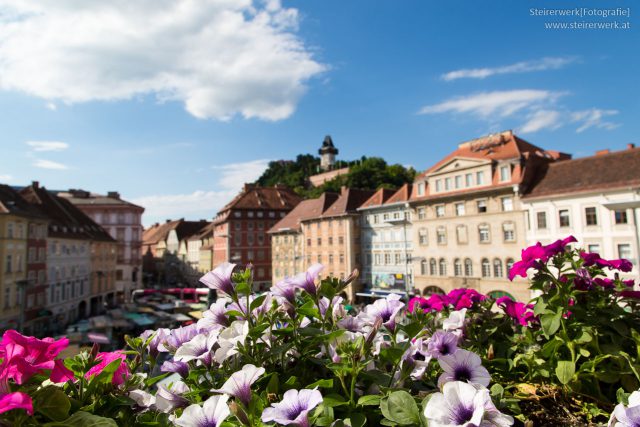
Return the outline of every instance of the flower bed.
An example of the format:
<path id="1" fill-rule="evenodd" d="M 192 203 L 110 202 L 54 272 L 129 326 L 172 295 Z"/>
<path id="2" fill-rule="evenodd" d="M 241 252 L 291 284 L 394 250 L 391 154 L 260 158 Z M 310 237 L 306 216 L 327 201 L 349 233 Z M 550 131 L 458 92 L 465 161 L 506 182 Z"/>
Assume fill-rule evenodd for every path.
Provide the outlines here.
<path id="1" fill-rule="evenodd" d="M 274 285 L 268 294 L 256 295 L 251 292 L 252 271 L 225 263 L 203 277 L 202 282 L 219 293 L 220 297 L 196 324 L 172 330 L 162 329 L 127 338 L 127 350 L 101 354 L 96 347 L 64 362 L 55 358 L 68 344 L 67 340 L 38 339 L 7 330 L 0 345 L 0 424 L 64 426 L 168 425 L 191 426 L 283 425 L 302 426 L 506 426 L 531 421 L 535 425 L 583 425 L 608 422 L 616 426 L 632 426 L 640 422 L 640 388 L 638 296 L 631 282 L 604 276 L 606 271 L 631 271 L 631 264 L 625 260 L 611 261 L 566 247 L 576 239 L 570 238 L 545 246 L 538 244 L 522 251 L 522 260 L 513 266 L 509 277 L 534 272 L 529 287 L 539 295 L 526 305 L 505 297 L 494 300 L 469 289 L 458 289 L 444 295 L 413 299 L 406 304 L 393 294 L 354 312 L 347 312 L 340 294 L 356 276 L 341 281 L 331 277 L 318 282 L 321 265 L 314 265 L 307 272 Z"/>

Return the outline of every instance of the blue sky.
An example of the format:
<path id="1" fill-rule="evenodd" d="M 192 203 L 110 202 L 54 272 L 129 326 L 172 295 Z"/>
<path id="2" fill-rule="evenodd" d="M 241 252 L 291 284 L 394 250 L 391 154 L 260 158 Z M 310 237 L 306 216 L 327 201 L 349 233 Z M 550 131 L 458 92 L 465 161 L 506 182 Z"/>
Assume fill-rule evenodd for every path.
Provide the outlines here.
<path id="1" fill-rule="evenodd" d="M 239 190 L 242 182 L 255 179 L 270 159 L 292 158 L 299 153 L 315 152 L 326 134 L 331 134 L 343 160 L 373 155 L 424 170 L 455 147 L 459 142 L 508 128 L 535 144 L 585 157 L 600 148 L 621 149 L 628 143 L 639 143 L 640 111 L 640 39 L 632 1 L 424 1 L 274 1 L 226 0 L 212 1 L 166 0 L 112 1 L 109 5 L 71 0 L 52 2 L 0 0 L 0 182 L 21 185 L 36 179 L 51 189 L 82 188 L 97 192 L 117 190 L 128 199 L 146 206 L 145 224 L 171 217 L 209 218 Z M 578 8 L 631 8 L 631 17 L 531 17 L 530 8 Z M 631 30 L 596 29 L 554 30 L 544 28 L 544 22 L 610 21 L 631 22 Z"/>

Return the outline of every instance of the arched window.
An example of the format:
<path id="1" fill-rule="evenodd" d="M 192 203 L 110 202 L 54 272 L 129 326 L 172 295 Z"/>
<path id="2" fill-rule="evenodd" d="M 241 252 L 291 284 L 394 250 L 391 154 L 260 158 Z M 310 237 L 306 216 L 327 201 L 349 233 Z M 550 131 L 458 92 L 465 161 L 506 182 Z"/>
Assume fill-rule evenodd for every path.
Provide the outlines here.
<path id="1" fill-rule="evenodd" d="M 454 275 L 457 276 L 462 276 L 462 264 L 460 259 L 456 258 L 454 261 Z"/>
<path id="2" fill-rule="evenodd" d="M 495 258 L 493 262 L 494 273 L 494 277 L 500 278 L 503 277 L 503 267 L 501 259 Z"/>
<path id="3" fill-rule="evenodd" d="M 435 294 L 443 295 L 446 293 L 442 289 L 436 286 L 428 286 L 428 287 L 424 289 L 423 294 L 425 296 L 427 296 Z"/>
<path id="4" fill-rule="evenodd" d="M 444 258 L 441 258 L 439 261 L 439 274 L 440 276 L 444 276 L 447 274 L 446 271 L 446 262 Z"/>
<path id="5" fill-rule="evenodd" d="M 436 258 L 431 258 L 429 264 L 430 262 L 430 274 L 433 276 L 437 275 L 437 263 L 435 259 Z"/>
<path id="6" fill-rule="evenodd" d="M 512 258 L 508 258 L 506 261 L 506 268 L 507 274 L 510 271 L 514 263 L 514 260 Z"/>
<path id="7" fill-rule="evenodd" d="M 464 262 L 464 266 L 465 276 L 473 276 L 473 268 L 471 259 L 467 258 L 466 258 Z"/>
<path id="8" fill-rule="evenodd" d="M 421 273 L 422 275 L 426 275 L 427 273 L 427 261 L 423 259 L 420 264 L 421 268 Z"/>
<path id="9" fill-rule="evenodd" d="M 481 262 L 481 269 L 482 277 L 490 277 L 491 275 L 491 265 L 488 259 L 484 258 L 483 258 Z"/>

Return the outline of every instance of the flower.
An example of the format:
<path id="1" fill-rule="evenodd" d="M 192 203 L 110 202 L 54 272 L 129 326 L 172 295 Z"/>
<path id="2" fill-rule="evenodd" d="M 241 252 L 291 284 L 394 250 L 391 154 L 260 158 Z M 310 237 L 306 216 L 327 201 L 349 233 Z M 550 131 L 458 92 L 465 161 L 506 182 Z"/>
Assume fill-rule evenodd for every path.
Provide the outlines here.
<path id="1" fill-rule="evenodd" d="M 429 427 L 447 427 L 462 426 L 466 427 L 481 426 L 485 427 L 494 426 L 500 427 L 513 425 L 514 421 L 512 417 L 500 413 L 492 403 L 487 389 L 476 389 L 472 384 L 457 381 L 444 384 L 442 392 L 434 393 L 424 409 L 424 415 L 428 422 Z"/>
<path id="2" fill-rule="evenodd" d="M 170 330 L 169 335 L 165 337 L 165 341 L 158 346 L 159 350 L 164 352 L 171 351 L 175 351 L 185 343 L 189 341 L 199 334 L 199 329 L 196 323 L 190 325 Z"/>
<path id="3" fill-rule="evenodd" d="M 608 425 L 610 427 L 635 427 L 640 425 L 640 389 L 639 391 L 635 391 L 629 396 L 627 408 L 621 403 L 617 405 L 611 415 Z"/>
<path id="4" fill-rule="evenodd" d="M 156 401 L 156 397 L 147 392 L 143 390 L 136 389 L 129 392 L 128 396 L 135 401 L 137 406 L 141 408 L 149 408 L 155 405 Z"/>
<path id="5" fill-rule="evenodd" d="M 423 310 L 428 308 L 429 306 L 429 300 L 425 298 L 419 297 L 414 297 L 409 300 L 407 307 L 408 312 L 411 313 L 415 313 L 418 308 L 422 309 Z"/>
<path id="6" fill-rule="evenodd" d="M 39 339 L 29 336 L 24 336 L 14 330 L 7 330 L 3 335 L 0 344 L 0 359 L 4 359 L 0 365 L 0 372 L 6 372 L 7 378 L 12 379 L 18 384 L 22 384 L 29 380 L 32 376 L 44 370 L 53 370 L 55 366 L 55 359 L 61 351 L 68 346 L 68 339 L 64 338 L 57 340 L 50 338 Z"/>
<path id="7" fill-rule="evenodd" d="M 165 341 L 171 330 L 167 328 L 160 328 L 157 330 L 146 330 L 139 336 L 145 341 L 153 335 L 153 337 L 149 343 L 148 350 L 151 356 L 155 358 L 158 356 L 160 344 Z"/>
<path id="8" fill-rule="evenodd" d="M 248 364 L 243 366 L 242 370 L 233 373 L 220 389 L 211 391 L 228 394 L 237 398 L 246 406 L 248 406 L 251 399 L 251 386 L 259 377 L 265 373 L 265 368 L 258 368 L 252 364 Z"/>
<path id="9" fill-rule="evenodd" d="M 321 264 L 316 263 L 310 266 L 306 272 L 301 273 L 290 279 L 291 283 L 295 286 L 305 291 L 314 297 L 317 293 L 317 288 L 315 282 L 321 272 L 325 267 Z"/>
<path id="10" fill-rule="evenodd" d="M 188 406 L 183 412 L 181 416 L 174 421 L 175 425 L 185 427 L 218 427 L 230 414 L 230 410 L 227 404 L 228 396 L 224 395 L 217 395 L 209 397 L 202 406 L 195 404 Z"/>
<path id="11" fill-rule="evenodd" d="M 189 372 L 189 367 L 187 363 L 182 361 L 171 360 L 167 360 L 161 365 L 160 370 L 162 372 L 170 372 L 179 374 L 183 378 L 187 377 Z"/>
<path id="12" fill-rule="evenodd" d="M 231 296 L 235 293 L 235 288 L 231 279 L 233 272 L 237 265 L 235 264 L 224 262 L 211 271 L 205 274 L 199 281 L 208 287 Z"/>
<path id="13" fill-rule="evenodd" d="M 120 351 L 113 352 L 106 352 L 98 353 L 96 359 L 99 363 L 91 368 L 86 374 L 85 377 L 89 379 L 96 375 L 102 373 L 105 368 L 112 363 L 119 360 L 118 366 L 114 373 L 113 372 L 112 384 L 117 386 L 124 383 L 125 379 L 130 376 L 128 365 L 126 363 L 126 355 Z"/>
<path id="14" fill-rule="evenodd" d="M 430 356 L 437 358 L 453 354 L 457 351 L 458 336 L 454 333 L 443 331 L 436 331 L 429 339 L 427 345 L 427 351 Z"/>
<path id="15" fill-rule="evenodd" d="M 463 309 L 456 311 L 451 312 L 448 317 L 448 318 L 443 321 L 442 329 L 446 331 L 460 331 L 464 327 L 465 317 L 467 309 L 463 307 Z"/>
<path id="16" fill-rule="evenodd" d="M 523 250 L 521 254 L 522 259 L 519 261 L 513 264 L 508 274 L 509 280 L 513 280 L 516 276 L 527 277 L 527 272 L 529 268 L 539 268 L 541 264 L 546 263 L 551 257 L 564 252 L 566 247 L 570 243 L 578 241 L 574 236 L 568 236 L 567 238 L 558 240 L 548 245 L 544 246 L 539 242 Z"/>
<path id="17" fill-rule="evenodd" d="M 287 300 L 291 304 L 295 304 L 296 284 L 291 278 L 286 278 L 280 281 L 271 287 L 271 291 L 273 295 L 277 297 L 281 297 Z"/>
<path id="18" fill-rule="evenodd" d="M 460 288 L 453 290 L 447 294 L 448 304 L 453 305 L 456 310 L 460 310 L 464 308 L 471 308 L 475 303 L 480 302 L 486 299 L 486 296 L 481 294 L 475 290 L 471 289 Z"/>
<path id="19" fill-rule="evenodd" d="M 615 269 L 619 270 L 623 272 L 629 272 L 633 270 L 633 264 L 629 260 L 625 259 L 606 260 L 600 257 L 599 253 L 593 253 L 581 252 L 580 255 L 584 261 L 583 266 L 591 266 L 596 265 L 600 267 L 606 267 L 610 269 Z"/>
<path id="20" fill-rule="evenodd" d="M 386 298 L 382 299 L 383 298 L 378 299 L 372 304 L 365 307 L 364 312 L 367 317 L 372 320 L 378 318 L 382 319 L 383 325 L 387 327 L 387 329 L 392 330 L 395 328 L 396 317 L 405 304 L 399 300 L 402 298 L 397 294 L 389 294 Z"/>
<path id="21" fill-rule="evenodd" d="M 182 362 L 188 362 L 192 360 L 197 360 L 201 362 L 206 366 L 210 366 L 212 358 L 211 352 L 217 341 L 217 334 L 212 332 L 208 334 L 198 334 L 188 342 L 179 347 L 174 356 L 174 360 Z"/>
<path id="22" fill-rule="evenodd" d="M 537 318 L 533 312 L 533 304 L 525 304 L 521 302 L 515 302 L 508 296 L 504 296 L 496 299 L 496 304 L 501 307 L 506 314 L 523 326 L 527 326 L 531 323 L 537 320 Z"/>
<path id="23" fill-rule="evenodd" d="M 490 375 L 486 368 L 483 367 L 480 357 L 475 353 L 462 349 L 458 349 L 454 354 L 440 357 L 438 361 L 441 367 L 445 371 L 440 376 L 438 380 L 438 386 L 441 387 L 446 383 L 452 381 L 462 381 L 480 385 L 486 387 L 490 382 Z"/>
<path id="24" fill-rule="evenodd" d="M 185 398 L 181 396 L 189 391 L 188 385 L 181 381 L 177 381 L 168 386 L 159 385 L 156 395 L 156 408 L 160 411 L 167 413 L 171 412 L 177 408 L 187 407 L 189 405 L 189 401 Z"/>
<path id="25" fill-rule="evenodd" d="M 272 404 L 271 407 L 265 408 L 261 418 L 264 423 L 273 422 L 284 425 L 295 425 L 299 427 L 309 427 L 308 413 L 323 401 L 321 393 L 317 390 L 304 389 L 300 391 L 293 389 L 284 393 L 282 401 Z"/>
<path id="26" fill-rule="evenodd" d="M 427 343 L 421 338 L 420 338 L 413 341 L 403 356 L 403 364 L 407 366 L 411 369 L 410 376 L 413 380 L 418 380 L 423 376 L 432 357 L 427 350 Z"/>
<path id="27" fill-rule="evenodd" d="M 215 352 L 214 358 L 217 363 L 222 363 L 223 361 L 237 353 L 238 344 L 244 343 L 249 331 L 249 326 L 247 321 L 236 320 L 227 328 L 220 332 L 218 339 L 219 348 Z"/>
<path id="28" fill-rule="evenodd" d="M 57 358 L 54 362 L 54 367 L 51 373 L 50 380 L 55 383 L 60 383 L 70 381 L 74 381 L 75 379 L 74 372 L 65 367 L 63 360 Z"/>
<path id="29" fill-rule="evenodd" d="M 14 392 L 12 393 L 0 393 L 0 414 L 14 409 L 24 409 L 28 415 L 33 416 L 34 412 L 33 409 L 33 405 L 31 397 L 25 393 L 19 392 Z"/>
<path id="30" fill-rule="evenodd" d="M 227 314 L 227 309 L 226 307 L 230 300 L 223 298 L 218 298 L 210 307 L 210 308 L 202 313 L 202 318 L 198 320 L 197 325 L 198 332 L 208 332 L 215 329 L 221 329 L 229 325 L 229 320 Z"/>

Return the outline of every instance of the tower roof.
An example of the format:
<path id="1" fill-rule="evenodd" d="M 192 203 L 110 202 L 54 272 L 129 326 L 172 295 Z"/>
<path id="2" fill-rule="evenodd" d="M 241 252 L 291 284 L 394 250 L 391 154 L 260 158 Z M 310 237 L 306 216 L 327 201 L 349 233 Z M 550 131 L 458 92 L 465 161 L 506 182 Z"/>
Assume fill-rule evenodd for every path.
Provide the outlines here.
<path id="1" fill-rule="evenodd" d="M 338 150 L 334 145 L 332 139 L 330 135 L 326 135 L 321 147 L 318 151 L 318 153 L 322 155 L 325 154 L 332 154 L 336 155 L 338 154 Z"/>

